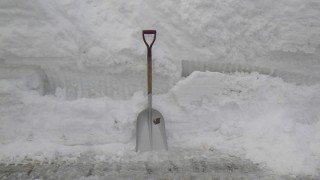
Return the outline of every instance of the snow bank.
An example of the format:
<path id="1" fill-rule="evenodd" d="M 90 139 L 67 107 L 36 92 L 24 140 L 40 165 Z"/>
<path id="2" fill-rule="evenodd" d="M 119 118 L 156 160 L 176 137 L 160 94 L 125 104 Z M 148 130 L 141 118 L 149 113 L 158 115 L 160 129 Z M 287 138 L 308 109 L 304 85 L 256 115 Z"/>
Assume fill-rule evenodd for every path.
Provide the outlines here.
<path id="1" fill-rule="evenodd" d="M 204 60 L 227 63 L 242 63 L 258 66 L 262 64 L 271 67 L 279 67 L 296 71 L 300 71 L 319 76 L 320 38 L 320 3 L 316 0 L 272 0 L 267 2 L 252 0 L 219 0 L 191 1 L 181 0 L 175 1 L 165 0 L 160 2 L 155 0 L 148 1 L 138 0 L 131 1 L 119 0 L 98 1 L 56 0 L 58 1 L 42 0 L 25 1 L 17 0 L 1 0 L 0 5 L 0 21 L 1 25 L 0 34 L 0 57 L 18 56 L 23 57 L 65 57 L 84 64 L 107 65 L 119 65 L 126 69 L 144 69 L 145 53 L 145 48 L 141 38 L 141 30 L 153 28 L 158 30 L 158 38 L 154 47 L 154 52 L 156 71 L 178 78 L 181 70 L 180 63 L 182 59 L 199 61 Z"/>
<path id="2" fill-rule="evenodd" d="M 320 86 L 301 86 L 285 83 L 280 79 L 254 73 L 249 74 L 241 73 L 230 75 L 218 73 L 206 73 L 195 72 L 189 77 L 179 82 L 169 93 L 154 96 L 154 106 L 165 116 L 169 147 L 172 152 L 193 149 L 197 151 L 203 151 L 214 150 L 226 152 L 234 156 L 246 158 L 283 174 L 312 174 L 319 175 L 320 149 L 320 123 L 318 107 L 320 106 Z M 135 124 L 137 115 L 146 105 L 146 97 L 140 91 L 127 100 L 115 100 L 107 97 L 69 101 L 65 100 L 63 96 L 40 96 L 39 94 L 17 88 L 18 82 L 1 80 L 0 85 L 1 120 L 0 133 L 0 156 L 1 162 L 18 162 L 29 158 L 37 160 L 53 159 L 59 156 L 71 159 L 83 153 L 89 152 L 94 154 L 121 157 L 132 153 L 135 148 Z"/>
<path id="3" fill-rule="evenodd" d="M 203 148 L 215 148 L 241 156 L 242 155 L 256 162 L 264 163 L 282 172 L 307 172 L 309 173 L 318 171 L 320 154 L 318 138 L 319 134 L 319 113 L 318 109 L 320 102 L 319 86 L 310 87 L 306 86 L 297 86 L 285 83 L 280 79 L 254 73 L 250 74 L 243 74 L 225 75 L 218 73 L 204 73 L 196 72 L 183 81 L 180 81 L 176 87 L 169 93 L 168 101 L 176 100 L 177 106 L 171 110 L 164 108 L 161 110 L 166 112 L 173 122 L 178 124 L 182 123 L 184 125 L 175 130 L 168 125 L 171 130 L 171 137 L 179 142 L 172 143 L 179 146 L 192 147 L 196 145 Z"/>

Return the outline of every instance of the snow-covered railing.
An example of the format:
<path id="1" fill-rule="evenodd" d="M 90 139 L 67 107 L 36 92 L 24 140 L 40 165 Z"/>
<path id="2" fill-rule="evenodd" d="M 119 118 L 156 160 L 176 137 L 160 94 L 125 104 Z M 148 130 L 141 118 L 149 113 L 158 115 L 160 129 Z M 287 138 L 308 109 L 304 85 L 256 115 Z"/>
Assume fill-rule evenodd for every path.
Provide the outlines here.
<path id="1" fill-rule="evenodd" d="M 47 90 L 46 89 L 47 87 L 46 74 L 42 69 L 40 66 L 32 65 L 9 65 L 2 62 L 1 64 L 0 62 L 0 79 L 22 79 L 26 88 L 38 91 L 41 94 L 45 94 Z"/>
<path id="2" fill-rule="evenodd" d="M 86 67 L 83 69 L 68 67 L 58 67 L 56 68 L 43 68 L 47 75 L 49 88 L 47 93 L 51 94 L 55 94 L 59 96 L 65 97 L 67 99 L 74 99 L 84 97 L 96 97 L 107 96 L 115 98 L 126 98 L 132 96 L 135 92 L 140 91 L 145 91 L 146 87 L 146 71 L 139 72 L 127 71 L 123 71 L 115 72 L 109 68 L 103 67 Z M 169 84 L 169 77 L 164 76 L 158 75 L 154 75 L 155 82 L 154 87 L 154 91 L 157 93 L 162 93 L 167 92 L 170 87 Z"/>
<path id="3" fill-rule="evenodd" d="M 201 61 L 183 60 L 182 63 L 182 71 L 181 76 L 185 77 L 191 74 L 192 72 L 197 71 L 208 71 L 225 73 L 242 72 L 257 72 L 261 74 L 269 75 L 275 77 L 279 77 L 283 79 L 284 81 L 297 84 L 308 85 L 320 83 L 320 77 L 312 76 L 300 73 L 287 71 L 287 70 L 272 68 L 257 66 L 252 66 L 245 64 L 218 63 L 209 61 Z"/>

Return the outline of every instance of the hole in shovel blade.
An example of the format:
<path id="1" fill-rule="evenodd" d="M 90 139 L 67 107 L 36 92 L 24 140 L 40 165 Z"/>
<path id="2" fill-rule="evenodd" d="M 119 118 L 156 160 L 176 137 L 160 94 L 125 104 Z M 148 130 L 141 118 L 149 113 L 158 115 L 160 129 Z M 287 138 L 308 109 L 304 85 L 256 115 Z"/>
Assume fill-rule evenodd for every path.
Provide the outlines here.
<path id="1" fill-rule="evenodd" d="M 162 118 L 157 118 L 153 120 L 153 123 L 156 125 L 160 123 L 160 119 Z"/>

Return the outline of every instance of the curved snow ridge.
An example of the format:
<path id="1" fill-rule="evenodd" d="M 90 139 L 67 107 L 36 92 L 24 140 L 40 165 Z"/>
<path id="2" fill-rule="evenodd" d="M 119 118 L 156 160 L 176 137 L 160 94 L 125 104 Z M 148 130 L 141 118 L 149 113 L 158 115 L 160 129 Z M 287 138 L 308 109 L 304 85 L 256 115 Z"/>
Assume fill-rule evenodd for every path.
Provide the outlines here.
<path id="1" fill-rule="evenodd" d="M 182 70 L 181 74 L 184 78 L 185 77 L 191 74 L 192 72 L 197 71 L 203 71 L 201 72 L 207 71 L 224 73 L 245 72 L 257 72 L 261 74 L 269 75 L 275 77 L 279 77 L 283 79 L 284 81 L 297 84 L 306 85 L 319 84 L 320 82 L 320 77 L 294 72 L 290 72 L 290 70 L 279 69 L 275 68 L 270 68 L 262 66 L 251 66 L 247 64 L 222 63 L 218 63 L 210 61 L 199 61 L 183 60 L 182 63 Z"/>

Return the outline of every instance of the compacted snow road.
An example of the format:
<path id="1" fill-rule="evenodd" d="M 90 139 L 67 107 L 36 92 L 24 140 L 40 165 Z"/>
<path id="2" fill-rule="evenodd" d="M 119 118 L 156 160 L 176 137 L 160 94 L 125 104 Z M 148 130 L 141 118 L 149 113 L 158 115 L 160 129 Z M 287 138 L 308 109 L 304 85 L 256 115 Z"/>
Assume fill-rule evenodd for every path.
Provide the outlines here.
<path id="1" fill-rule="evenodd" d="M 281 180 L 315 180 L 320 178 L 317 176 L 299 175 L 281 175 L 274 172 L 267 168 L 262 164 L 255 164 L 248 160 L 243 159 L 220 152 L 213 149 L 206 151 L 185 151 L 187 150 L 156 153 L 153 154 L 149 153 L 139 154 L 134 156 L 130 155 L 118 159 L 108 160 L 97 160 L 94 155 L 90 154 L 82 155 L 71 161 L 62 161 L 58 159 L 50 162 L 28 162 L 28 159 L 22 164 L 9 164 L 11 165 L 0 164 L 0 178 L 4 180 L 9 179 L 53 179 L 51 180 L 68 179 L 95 180 L 106 179 L 164 179 L 168 180 L 172 179 L 187 180 L 195 179 L 212 180 L 230 180 L 234 179 L 253 180 L 259 179 L 264 180 L 278 179 Z"/>

